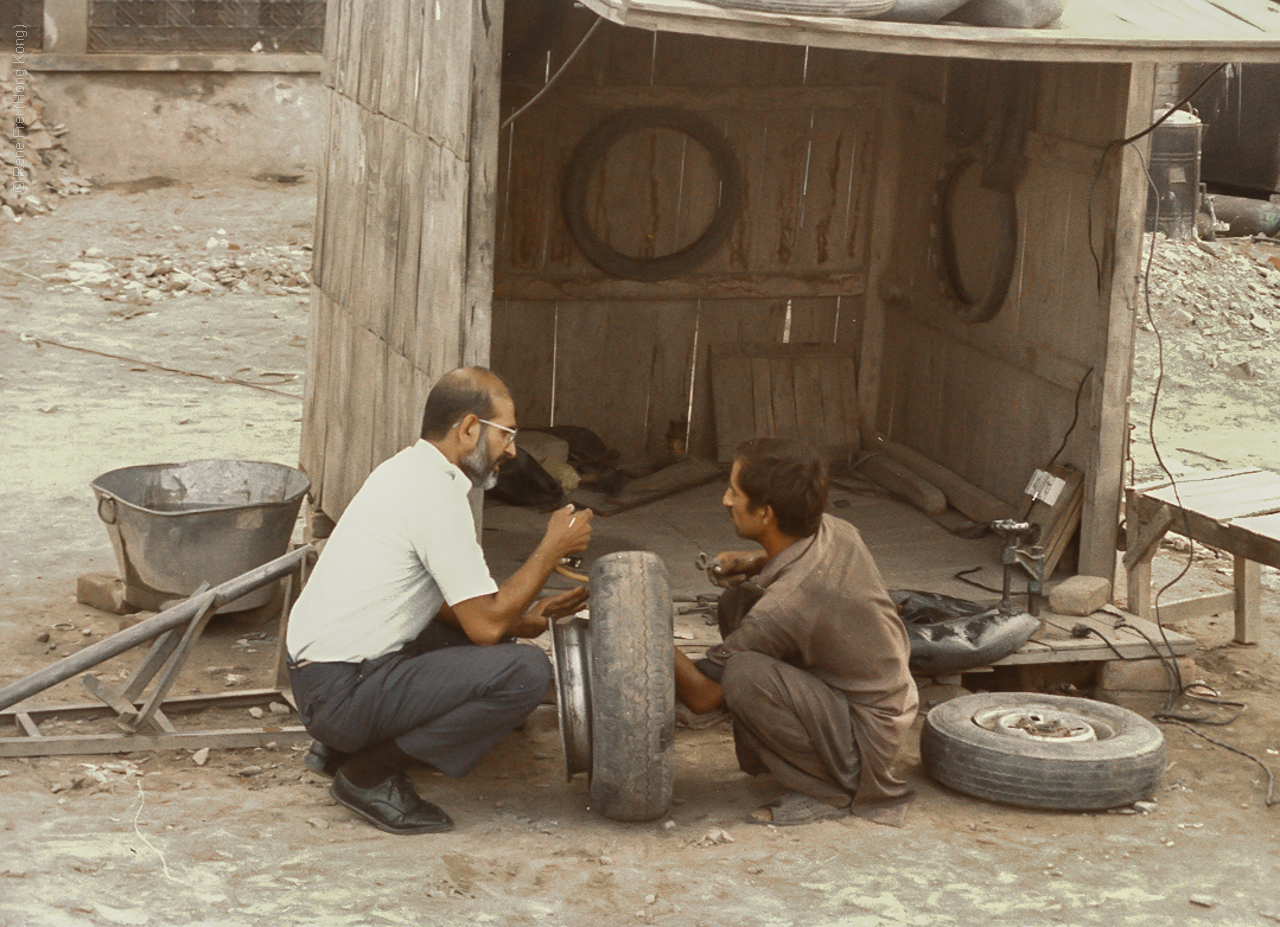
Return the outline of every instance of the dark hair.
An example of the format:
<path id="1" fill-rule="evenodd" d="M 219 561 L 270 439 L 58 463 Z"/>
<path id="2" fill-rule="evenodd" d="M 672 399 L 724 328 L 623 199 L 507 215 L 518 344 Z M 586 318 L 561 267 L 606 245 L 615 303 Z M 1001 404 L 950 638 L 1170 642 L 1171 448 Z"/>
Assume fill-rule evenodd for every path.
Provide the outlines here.
<path id="1" fill-rule="evenodd" d="M 753 507 L 771 506 L 776 517 L 779 530 L 790 537 L 806 537 L 817 533 L 826 504 L 828 491 L 828 475 L 824 461 L 811 447 L 800 442 L 771 438 L 758 438 L 743 442 L 735 451 L 735 461 L 739 463 L 738 483 Z"/>
<path id="2" fill-rule="evenodd" d="M 506 390 L 504 381 L 484 367 L 457 368 L 442 376 L 432 388 L 425 403 L 422 422 L 421 437 L 428 440 L 439 440 L 444 438 L 452 427 L 468 414 L 473 414 L 482 419 L 491 419 L 496 413 L 494 395 Z"/>

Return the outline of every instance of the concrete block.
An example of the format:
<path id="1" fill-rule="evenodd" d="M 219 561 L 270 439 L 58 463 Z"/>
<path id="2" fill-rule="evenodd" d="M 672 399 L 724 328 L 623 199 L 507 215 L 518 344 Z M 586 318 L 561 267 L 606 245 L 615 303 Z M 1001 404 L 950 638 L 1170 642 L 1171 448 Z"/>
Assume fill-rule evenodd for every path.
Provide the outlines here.
<path id="1" fill-rule="evenodd" d="M 139 610 L 124 601 L 124 582 L 115 574 L 103 572 L 95 572 L 79 575 L 77 582 L 77 602 L 115 615 L 127 615 Z"/>
<path id="2" fill-rule="evenodd" d="M 1162 661 L 1156 657 L 1137 660 L 1112 660 L 1105 663 L 1099 675 L 1099 689 L 1112 692 L 1167 692 L 1172 684 Z M 1197 671 L 1194 657 L 1180 656 L 1176 660 L 1183 685 L 1195 680 Z"/>
<path id="3" fill-rule="evenodd" d="M 1064 581 L 1053 588 L 1049 594 L 1049 607 L 1051 611 L 1063 615 L 1086 616 L 1096 611 L 1108 602 L 1111 594 L 1111 583 L 1103 577 L 1079 575 Z"/>

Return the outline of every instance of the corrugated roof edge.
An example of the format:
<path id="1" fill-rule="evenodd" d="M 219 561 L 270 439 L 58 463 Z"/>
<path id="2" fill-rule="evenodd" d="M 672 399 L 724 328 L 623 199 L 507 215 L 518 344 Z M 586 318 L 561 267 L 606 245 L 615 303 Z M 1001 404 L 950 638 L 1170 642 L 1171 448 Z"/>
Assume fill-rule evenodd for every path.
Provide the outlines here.
<path id="1" fill-rule="evenodd" d="M 580 0 L 587 8 L 613 23 L 642 29 L 890 54 L 1055 62 L 1155 63 L 1210 62 L 1280 62 L 1280 5 L 1270 0 L 1182 0 L 1177 7 L 1192 16 L 1175 14 L 1160 0 L 1125 0 L 1124 5 L 1098 0 L 1068 0 L 1062 23 L 1053 28 L 1026 30 L 799 16 L 732 10 L 691 0 Z"/>

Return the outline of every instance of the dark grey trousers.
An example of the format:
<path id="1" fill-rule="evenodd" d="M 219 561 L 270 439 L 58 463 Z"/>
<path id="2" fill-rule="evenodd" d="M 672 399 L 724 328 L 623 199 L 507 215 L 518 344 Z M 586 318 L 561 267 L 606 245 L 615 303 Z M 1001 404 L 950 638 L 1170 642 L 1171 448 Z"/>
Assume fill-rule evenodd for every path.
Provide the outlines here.
<path id="1" fill-rule="evenodd" d="M 736 755 L 741 769 L 752 776 L 767 772 L 785 786 L 833 805 L 845 805 L 857 790 L 861 759 L 853 733 L 848 703 L 844 696 L 807 672 L 767 655 L 742 651 L 729 657 L 721 679 L 728 711 L 732 717 Z M 739 626 L 761 593 L 737 586 L 722 593 L 718 611 L 718 623 L 723 637 L 729 636 Z"/>
<path id="2" fill-rule="evenodd" d="M 460 629 L 437 620 L 432 622 L 419 638 L 399 651 L 359 663 L 311 663 L 289 668 L 292 687 L 304 727 L 317 741 L 342 752 L 355 752 L 390 739 L 409 755 L 453 777 L 465 775 L 498 742 L 539 705 L 551 680 L 550 660 L 539 648 L 522 643 L 506 642 L 490 646 L 476 646 Z"/>

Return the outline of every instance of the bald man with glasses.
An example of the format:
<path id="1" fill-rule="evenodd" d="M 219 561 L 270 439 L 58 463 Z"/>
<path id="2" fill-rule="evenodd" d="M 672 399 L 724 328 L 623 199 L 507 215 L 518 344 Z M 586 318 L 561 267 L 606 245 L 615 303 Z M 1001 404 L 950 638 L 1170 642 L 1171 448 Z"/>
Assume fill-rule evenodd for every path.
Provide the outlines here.
<path id="1" fill-rule="evenodd" d="M 452 830 L 453 822 L 441 808 L 420 798 L 405 773 L 416 760 L 455 778 L 464 775 L 540 703 L 552 676 L 544 651 L 519 641 L 543 634 L 550 620 L 576 611 L 586 601 L 586 588 L 538 599 L 544 584 L 562 557 L 583 551 L 591 538 L 591 513 L 568 506 L 553 513 L 540 543 L 521 567 L 500 586 L 492 579 L 479 546 L 468 490 L 493 487 L 501 463 L 515 456 L 516 420 L 513 400 L 503 380 L 484 368 L 458 368 L 442 377 L 427 396 L 420 440 L 377 467 L 342 514 L 291 614 L 286 640 L 292 687 L 304 726 L 318 741 L 307 758 L 308 767 L 334 778 L 330 791 L 335 800 L 380 829 L 401 835 Z"/>

